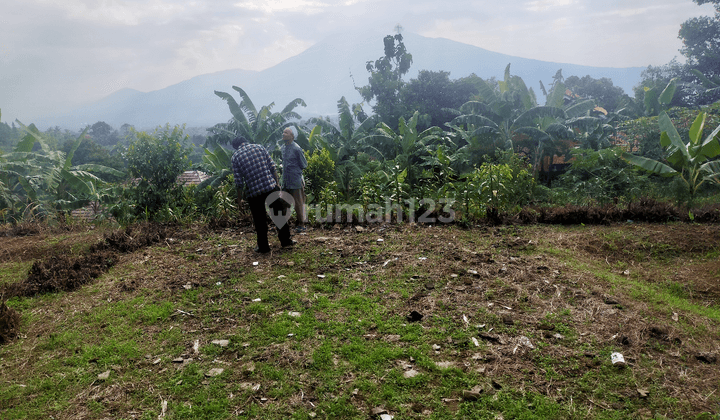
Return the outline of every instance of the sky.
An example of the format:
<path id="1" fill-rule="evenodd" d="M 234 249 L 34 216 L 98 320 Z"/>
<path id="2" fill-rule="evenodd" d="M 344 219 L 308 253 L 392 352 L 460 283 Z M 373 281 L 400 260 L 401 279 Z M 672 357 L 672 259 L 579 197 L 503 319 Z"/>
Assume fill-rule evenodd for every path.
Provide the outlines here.
<path id="1" fill-rule="evenodd" d="M 42 116 L 64 112 L 100 99 L 126 87 L 145 92 L 161 89 L 199 75 L 231 69 L 262 70 L 273 66 L 333 34 L 370 28 L 392 34 L 397 24 L 405 31 L 432 38 L 441 37 L 514 56 L 563 63 L 608 67 L 631 67 L 666 64 L 675 57 L 683 61 L 678 49 L 683 45 L 677 36 L 681 23 L 692 17 L 714 14 L 711 5 L 698 6 L 690 0 L 487 0 L 68 0 L 0 0 L 0 121 L 8 123 L 17 119 L 27 125 Z"/>

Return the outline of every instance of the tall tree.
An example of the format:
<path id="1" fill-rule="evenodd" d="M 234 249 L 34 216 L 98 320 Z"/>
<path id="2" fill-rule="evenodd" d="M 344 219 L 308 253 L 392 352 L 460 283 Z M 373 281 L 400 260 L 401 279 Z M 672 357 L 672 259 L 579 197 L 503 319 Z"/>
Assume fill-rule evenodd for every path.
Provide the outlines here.
<path id="1" fill-rule="evenodd" d="M 113 129 L 113 127 L 106 123 L 102 121 L 98 121 L 90 127 L 89 132 L 88 132 L 94 141 L 98 144 L 106 146 L 113 146 L 120 141 L 120 136 L 117 130 Z"/>
<path id="2" fill-rule="evenodd" d="M 368 85 L 356 88 L 366 102 L 376 101 L 372 108 L 374 113 L 380 117 L 383 122 L 392 127 L 397 127 L 399 118 L 405 114 L 405 109 L 400 99 L 400 92 L 405 83 L 402 78 L 409 70 L 412 63 L 412 56 L 405 48 L 402 35 L 398 33 L 397 35 L 387 35 L 384 39 L 384 56 L 375 61 L 366 62 L 366 68 L 370 75 L 368 79 Z"/>
<path id="3" fill-rule="evenodd" d="M 421 70 L 416 78 L 409 81 L 403 88 L 400 94 L 401 101 L 409 111 L 418 111 L 420 116 L 418 127 L 423 130 L 432 126 L 442 127 L 446 123 L 451 121 L 455 116 L 451 109 L 457 109 L 479 92 L 479 88 L 469 80 L 462 79 L 458 80 L 450 80 L 450 72 Z"/>
<path id="4" fill-rule="evenodd" d="M 627 96 L 622 88 L 614 85 L 611 79 L 607 78 L 596 79 L 588 75 L 581 78 L 575 76 L 571 76 L 564 80 L 565 87 L 570 90 L 573 94 L 586 98 L 595 100 L 597 105 L 609 112 L 614 112 L 621 106 L 623 97 Z"/>
<path id="5" fill-rule="evenodd" d="M 679 50 L 686 58 L 686 70 L 692 69 L 701 73 L 701 78 L 690 72 L 684 80 L 694 82 L 701 89 L 697 89 L 698 104 L 705 104 L 714 102 L 720 99 L 720 92 L 716 91 L 708 95 L 702 87 L 702 83 L 707 85 L 706 79 L 716 85 L 720 85 L 720 0 L 694 0 L 698 5 L 713 4 L 716 11 L 714 16 L 702 16 L 689 19 L 682 24 L 678 36 L 683 42 L 683 47 Z"/>
<path id="6" fill-rule="evenodd" d="M 692 18 L 686 21 L 682 24 L 678 36 L 683 42 L 683 47 L 680 51 L 687 59 L 688 65 L 704 74 L 708 77 L 720 76 L 720 0 L 694 0 L 697 4 L 702 5 L 708 3 L 713 3 L 716 9 L 715 17 L 705 16 Z"/>

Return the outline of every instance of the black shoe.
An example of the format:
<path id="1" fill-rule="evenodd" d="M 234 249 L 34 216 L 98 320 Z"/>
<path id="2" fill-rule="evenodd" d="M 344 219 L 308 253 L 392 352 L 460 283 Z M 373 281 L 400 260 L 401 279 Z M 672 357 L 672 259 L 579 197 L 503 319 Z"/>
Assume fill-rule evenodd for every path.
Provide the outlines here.
<path id="1" fill-rule="evenodd" d="M 263 254 L 271 252 L 270 251 L 270 249 L 262 249 L 262 251 L 259 247 L 255 247 L 254 250 L 254 252 Z"/>
<path id="2" fill-rule="evenodd" d="M 291 241 L 284 244 L 281 244 L 281 246 L 285 248 L 286 247 L 292 247 L 298 242 L 294 240 L 289 240 Z"/>

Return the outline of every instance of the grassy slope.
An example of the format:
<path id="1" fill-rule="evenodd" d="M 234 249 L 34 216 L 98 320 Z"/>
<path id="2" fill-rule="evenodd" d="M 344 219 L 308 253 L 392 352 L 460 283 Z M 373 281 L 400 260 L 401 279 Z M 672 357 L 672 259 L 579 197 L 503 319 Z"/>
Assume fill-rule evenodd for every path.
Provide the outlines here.
<path id="1" fill-rule="evenodd" d="M 460 227 L 375 226 L 360 232 L 351 227 L 300 234 L 298 248 L 260 256 L 253 254 L 254 236 L 250 230 L 187 230 L 155 246 L 124 255 L 106 275 L 76 291 L 9 300 L 8 305 L 22 313 L 21 337 L 0 348 L 0 418 L 51 418 L 366 418 L 385 411 L 397 418 L 649 418 L 656 416 L 687 418 L 720 411 L 718 355 L 720 324 L 718 297 L 720 230 L 719 226 L 639 225 L 600 227 Z M 7 261 L 1 264 L 2 282 L 18 281 L 31 262 Z M 623 369 L 611 365 L 610 353 L 621 351 L 629 365 Z M 414 310 L 423 316 L 418 322 L 407 319 Z"/>

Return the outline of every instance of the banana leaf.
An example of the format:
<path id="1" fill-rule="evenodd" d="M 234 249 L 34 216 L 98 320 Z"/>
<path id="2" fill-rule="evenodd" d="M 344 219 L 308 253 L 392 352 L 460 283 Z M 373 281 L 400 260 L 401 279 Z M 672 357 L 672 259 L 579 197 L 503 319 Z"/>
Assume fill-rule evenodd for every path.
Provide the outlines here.
<path id="1" fill-rule="evenodd" d="M 664 176 L 670 176 L 675 174 L 678 172 L 676 170 L 669 166 L 660 162 L 647 158 L 640 156 L 634 155 L 625 151 L 622 156 L 628 162 L 635 165 L 654 173 Z"/>

